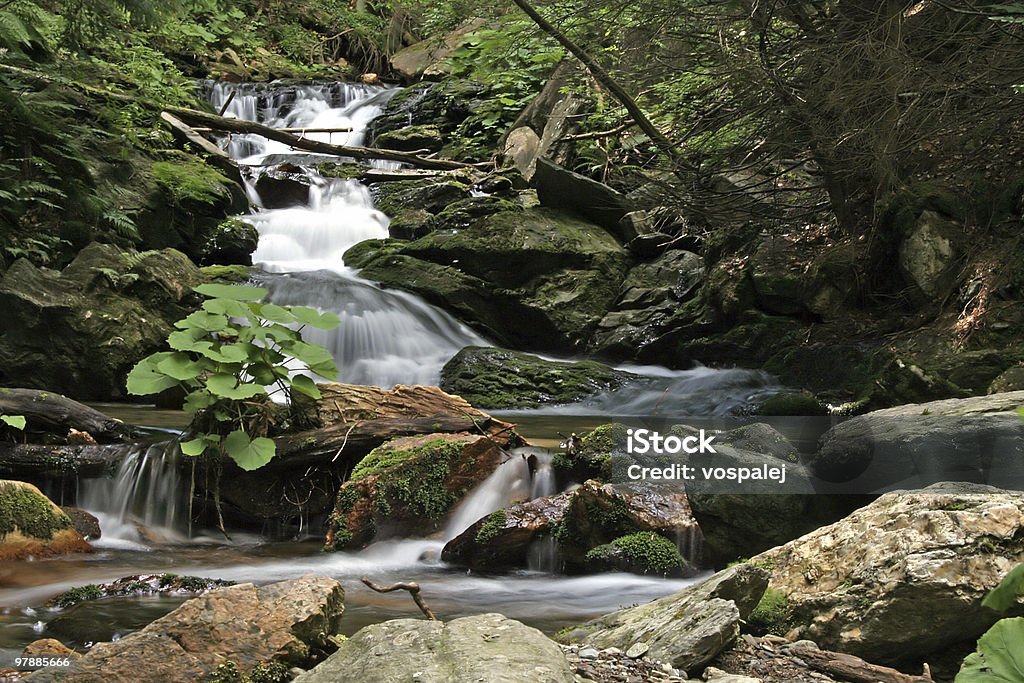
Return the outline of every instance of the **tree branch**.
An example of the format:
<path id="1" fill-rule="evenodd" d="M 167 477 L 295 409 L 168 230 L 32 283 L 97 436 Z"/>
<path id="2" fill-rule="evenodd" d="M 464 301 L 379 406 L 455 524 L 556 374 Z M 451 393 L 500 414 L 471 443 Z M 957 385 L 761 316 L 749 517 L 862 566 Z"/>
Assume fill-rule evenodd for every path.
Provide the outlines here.
<path id="1" fill-rule="evenodd" d="M 387 587 L 375 585 L 368 577 L 364 576 L 360 580 L 371 589 L 379 593 L 383 593 L 392 592 L 398 590 L 404 590 L 408 591 L 419 608 L 428 620 L 437 620 L 436 616 L 424 602 L 420 594 L 420 586 L 414 582 L 399 582 Z"/>

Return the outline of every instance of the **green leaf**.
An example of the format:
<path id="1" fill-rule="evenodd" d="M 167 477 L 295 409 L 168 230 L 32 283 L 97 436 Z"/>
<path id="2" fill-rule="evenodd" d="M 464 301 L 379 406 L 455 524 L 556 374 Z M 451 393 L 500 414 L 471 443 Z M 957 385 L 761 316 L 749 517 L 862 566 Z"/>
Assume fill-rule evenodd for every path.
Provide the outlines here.
<path id="1" fill-rule="evenodd" d="M 1018 598 L 1024 595 L 1024 564 L 1021 564 L 1011 571 L 983 600 L 982 605 L 999 612 L 1006 612 L 1018 603 Z"/>
<path id="2" fill-rule="evenodd" d="M 197 378 L 207 369 L 203 363 L 194 361 L 188 354 L 181 352 L 171 354 L 156 365 L 156 369 L 160 372 L 173 378 L 180 381 L 185 381 Z"/>
<path id="3" fill-rule="evenodd" d="M 242 302 L 230 299 L 212 299 L 204 302 L 202 308 L 207 311 L 214 314 L 221 314 L 238 318 L 248 318 L 251 312 L 248 306 Z"/>
<path id="4" fill-rule="evenodd" d="M 179 447 L 184 455 L 196 457 L 202 455 L 210 444 L 204 439 L 200 438 L 196 438 L 188 441 L 180 442 Z"/>
<path id="5" fill-rule="evenodd" d="M 250 440 L 249 436 L 241 431 L 237 430 L 230 433 L 224 441 L 224 449 L 242 470 L 250 471 L 255 470 L 267 464 L 276 454 L 276 446 L 272 439 L 261 437 Z"/>
<path id="6" fill-rule="evenodd" d="M 301 342 L 295 342 L 287 345 L 282 345 L 285 352 L 307 365 L 311 371 L 328 379 L 334 379 L 338 373 L 332 354 L 322 346 Z"/>
<path id="7" fill-rule="evenodd" d="M 314 399 L 321 399 L 321 393 L 318 387 L 311 378 L 305 375 L 298 375 L 291 379 L 291 389 Z"/>
<path id="8" fill-rule="evenodd" d="M 216 314 L 201 310 L 191 314 L 184 319 L 176 322 L 174 326 L 184 330 L 193 329 L 203 330 L 209 332 L 217 332 L 229 326 L 229 319 L 224 315 L 220 314 Z"/>
<path id="9" fill-rule="evenodd" d="M 955 683 L 1018 683 L 1024 680 L 1024 618 L 1001 619 L 979 639 L 977 651 L 967 657 L 955 679 Z"/>
<path id="10" fill-rule="evenodd" d="M 264 298 L 268 292 L 264 288 L 241 285 L 205 284 L 192 288 L 197 292 L 213 298 L 224 299 L 229 299 L 237 301 L 258 301 Z"/>
<path id="11" fill-rule="evenodd" d="M 169 352 L 162 352 L 151 355 L 139 362 L 130 372 L 127 378 L 127 392 L 132 395 L 145 395 L 154 394 L 179 385 L 178 380 L 168 376 L 157 369 L 158 364 L 173 354 Z"/>
<path id="12" fill-rule="evenodd" d="M 237 377 L 233 375 L 223 374 L 217 374 L 210 376 L 207 380 L 207 387 L 211 393 L 224 398 L 235 400 L 239 400 L 249 398 L 266 393 L 264 387 L 258 384 L 246 383 L 240 383 Z"/>
<path id="13" fill-rule="evenodd" d="M 211 348 L 200 350 L 201 355 L 221 363 L 244 363 L 250 359 L 250 353 L 253 349 L 250 345 L 244 344 L 221 344 L 218 349 L 211 344 Z"/>
<path id="14" fill-rule="evenodd" d="M 189 393 L 185 398 L 184 405 L 185 411 L 193 415 L 203 409 L 209 408 L 216 403 L 217 397 L 204 389 L 199 389 Z"/>
<path id="15" fill-rule="evenodd" d="M 335 313 L 329 312 L 322 313 L 316 309 L 309 307 L 297 306 L 290 309 L 293 316 L 300 323 L 321 329 L 333 329 L 340 324 L 340 319 Z"/>
<path id="16" fill-rule="evenodd" d="M 169 346 L 173 349 L 181 351 L 198 351 L 205 348 L 212 348 L 212 343 L 207 338 L 207 333 L 201 330 L 189 329 L 190 330 L 177 331 L 170 334 L 167 339 Z"/>
<path id="17" fill-rule="evenodd" d="M 19 415 L 0 415 L 0 421 L 15 429 L 24 430 L 26 423 L 26 417 Z"/>
<path id="18" fill-rule="evenodd" d="M 284 324 L 291 324 L 297 321 L 294 315 L 286 308 L 273 304 L 255 304 L 251 305 L 254 313 L 259 316 L 272 322 Z"/>
<path id="19" fill-rule="evenodd" d="M 266 385 L 272 384 L 277 381 L 278 377 L 275 373 L 273 367 L 265 363 L 257 363 L 249 366 L 246 371 L 257 384 Z"/>

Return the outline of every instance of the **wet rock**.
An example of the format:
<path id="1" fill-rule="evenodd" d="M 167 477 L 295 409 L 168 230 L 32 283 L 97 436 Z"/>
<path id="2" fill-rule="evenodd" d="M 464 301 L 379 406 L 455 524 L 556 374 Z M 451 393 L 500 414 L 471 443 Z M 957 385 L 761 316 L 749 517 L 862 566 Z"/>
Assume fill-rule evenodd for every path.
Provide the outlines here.
<path id="1" fill-rule="evenodd" d="M 390 683 L 394 681 L 487 681 L 491 683 L 574 683 L 573 673 L 560 648 L 539 631 L 498 614 L 484 614 L 446 622 L 406 619 L 394 620 L 365 627 L 340 645 L 337 652 L 320 665 L 295 679 L 296 683 L 331 683 L 341 680 L 357 680 L 363 683 Z"/>
<path id="2" fill-rule="evenodd" d="M 636 209 L 627 196 L 610 187 L 564 168 L 544 158 L 539 158 L 533 179 L 541 204 L 558 210 L 576 213 L 603 227 L 624 243 L 634 238 L 636 234 L 627 230 L 623 232 L 622 220 L 627 214 Z"/>
<path id="3" fill-rule="evenodd" d="M 335 633 L 343 610 L 344 591 L 339 583 L 327 577 L 308 575 L 304 577 L 259 587 L 244 584 L 218 589 L 188 601 L 172 612 L 142 629 L 113 642 L 98 644 L 67 667 L 40 669 L 25 680 L 85 683 L 99 680 L 130 683 L 161 683 L 172 680 L 195 680 L 207 676 L 226 660 L 235 661 L 244 672 L 259 662 L 271 659 L 307 667 L 330 645 L 327 636 Z"/>
<path id="4" fill-rule="evenodd" d="M 842 483 L 849 489 L 865 492 L 890 490 L 894 487 L 920 487 L 944 480 L 995 482 L 1009 488 L 1024 488 L 1024 469 L 1019 464 L 1024 454 L 1024 425 L 1015 411 L 1024 401 L 1024 391 L 961 399 L 951 399 L 874 411 L 839 424 L 823 435 L 818 451 L 807 459 L 815 474 L 830 482 Z"/>
<path id="5" fill-rule="evenodd" d="M 373 450 L 355 467 L 349 479 L 340 489 L 329 526 L 325 547 L 330 550 L 363 547 L 372 541 L 395 537 L 425 536 L 442 528 L 450 512 L 467 493 L 487 478 L 509 455 L 487 436 L 463 434 L 430 434 L 395 439 Z"/>
<path id="6" fill-rule="evenodd" d="M 470 33 L 481 28 L 485 23 L 485 19 L 469 19 L 454 30 L 441 37 L 431 37 L 404 48 L 392 55 L 390 61 L 391 69 L 407 82 L 413 82 L 423 78 L 430 80 L 437 80 L 450 72 L 451 66 L 448 60 L 461 45 L 467 40 Z"/>
<path id="7" fill-rule="evenodd" d="M 754 608 L 764 592 L 768 579 L 768 572 L 751 564 L 741 564 L 722 571 L 701 583 L 647 604 L 617 611 L 560 633 L 557 638 L 562 642 L 579 642 L 599 648 L 615 647 L 625 651 L 639 641 L 650 645 L 647 657 L 666 662 L 681 670 L 691 671 L 704 666 L 733 642 L 739 633 L 739 624 Z"/>
<path id="8" fill-rule="evenodd" d="M 285 163 L 275 169 L 264 169 L 255 183 L 255 188 L 263 206 L 268 209 L 278 209 L 308 205 L 311 182 L 309 175 L 302 173 L 302 169 Z"/>
<path id="9" fill-rule="evenodd" d="M 61 657 L 76 658 L 82 656 L 81 653 L 76 652 L 59 641 L 52 638 L 47 638 L 34 641 L 26 646 L 22 652 L 22 657 L 32 658 L 35 657 Z"/>
<path id="10" fill-rule="evenodd" d="M 1010 570 L 1024 559 L 1020 539 L 1024 533 L 1024 494 L 975 484 L 939 484 L 922 490 L 889 493 L 844 519 L 751 559 L 771 572 L 770 588 L 785 594 L 800 629 L 798 637 L 811 639 L 822 647 L 861 656 L 874 662 L 897 666 L 915 664 L 965 645 L 972 649 L 976 638 L 1000 617 L 980 603 Z"/>
<path id="11" fill-rule="evenodd" d="M 1024 391 L 1024 366 L 1016 366 L 1007 369 L 994 379 L 988 389 L 987 393 L 992 394 L 1011 392 Z"/>
<path id="12" fill-rule="evenodd" d="M 582 648 L 577 645 L 563 645 L 562 649 L 570 665 L 578 676 L 577 681 L 591 681 L 595 683 L 618 683 L 624 681 L 631 683 L 686 683 L 685 673 L 679 671 L 670 665 L 642 656 L 635 658 L 617 648 L 607 648 L 599 651 L 595 648 Z"/>
<path id="13" fill-rule="evenodd" d="M 447 362 L 442 370 L 440 386 L 446 391 L 459 395 L 478 407 L 488 409 L 529 408 L 547 404 L 572 403 L 600 393 L 619 388 L 635 377 L 628 373 L 616 370 L 596 361 L 564 362 L 550 361 L 525 353 L 487 347 L 467 347 Z"/>
<path id="14" fill-rule="evenodd" d="M 90 513 L 80 508 L 74 507 L 61 507 L 62 511 L 66 514 L 71 521 L 74 529 L 79 534 L 87 541 L 94 540 L 101 538 L 102 533 L 98 519 Z"/>
<path id="15" fill-rule="evenodd" d="M 62 555 L 72 553 L 91 552 L 92 548 L 74 528 L 69 517 L 34 486 L 25 482 L 0 480 L 0 559 L 6 561 Z"/>
<path id="16" fill-rule="evenodd" d="M 48 601 L 46 605 L 66 609 L 88 601 L 112 597 L 131 597 L 161 594 L 201 593 L 216 588 L 234 585 L 232 581 L 192 576 L 182 576 L 165 572 L 164 574 L 148 574 L 127 576 L 113 581 L 100 584 L 89 584 L 70 589 Z"/>
<path id="17" fill-rule="evenodd" d="M 430 125 L 438 127 L 444 136 L 449 137 L 461 123 L 474 111 L 484 104 L 488 88 L 484 84 L 455 78 L 448 78 L 440 83 L 419 83 L 400 91 L 388 100 L 381 115 L 370 124 L 370 130 L 374 138 L 388 132 L 404 129 L 409 126 Z"/>
<path id="18" fill-rule="evenodd" d="M 408 243 L 386 243 L 359 263 L 362 276 L 389 286 L 416 293 L 510 346 L 529 347 L 554 351 L 570 351 L 579 348 L 610 308 L 628 266 L 629 257 L 611 235 L 595 225 L 545 208 L 514 209 L 477 217 L 468 216 L 459 211 L 440 221 L 429 235 Z"/>
<path id="19" fill-rule="evenodd" d="M 393 131 L 389 131 L 378 136 L 376 140 L 376 146 L 386 149 L 409 152 L 419 152 L 425 150 L 429 152 L 437 152 L 445 145 L 441 130 L 436 125 L 419 125 Z"/>
<path id="20" fill-rule="evenodd" d="M 205 265 L 252 265 L 251 255 L 255 251 L 259 238 L 258 230 L 251 224 L 236 218 L 231 218 L 218 225 L 210 234 L 203 246 L 201 252 L 200 262 Z"/>
<path id="21" fill-rule="evenodd" d="M 174 322 L 188 314 L 195 299 L 191 288 L 203 281 L 198 270 L 182 253 L 171 250 L 138 254 L 124 252 L 111 245 L 95 243 L 85 248 L 62 273 L 37 267 L 24 259 L 14 262 L 0 281 L 0 309 L 6 313 L 0 321 L 0 384 L 26 386 L 73 396 L 81 400 L 110 400 L 124 397 L 126 376 L 138 360 L 162 348 Z"/>
<path id="22" fill-rule="evenodd" d="M 445 177 L 416 180 L 405 180 L 374 184 L 371 188 L 376 207 L 389 216 L 397 216 L 411 209 L 423 210 L 431 214 L 437 214 L 450 204 L 469 197 L 469 188 L 465 184 Z"/>

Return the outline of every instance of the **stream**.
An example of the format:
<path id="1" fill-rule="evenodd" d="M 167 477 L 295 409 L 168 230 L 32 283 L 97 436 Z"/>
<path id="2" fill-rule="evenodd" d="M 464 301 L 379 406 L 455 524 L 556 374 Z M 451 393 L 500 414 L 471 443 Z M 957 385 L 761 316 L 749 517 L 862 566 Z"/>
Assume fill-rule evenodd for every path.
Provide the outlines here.
<path id="1" fill-rule="evenodd" d="M 477 575 L 445 566 L 437 559 L 442 545 L 476 520 L 514 500 L 554 493 L 553 480 L 542 466 L 532 479 L 521 458 L 513 458 L 484 482 L 456 510 L 447 530 L 437 538 L 378 542 L 360 552 L 321 553 L 315 529 L 308 540 L 268 542 L 256 536 L 235 535 L 230 543 L 214 534 L 186 535 L 181 523 L 186 487 L 160 449 L 141 447 L 128 456 L 116 479 L 79 481 L 78 503 L 101 518 L 103 533 L 93 554 L 13 564 L 0 568 L 0 662 L 10 661 L 29 641 L 52 636 L 73 647 L 125 635 L 174 608 L 189 595 L 95 600 L 64 611 L 41 606 L 67 588 L 143 573 L 172 573 L 264 583 L 314 572 L 339 578 L 347 589 L 343 631 L 349 635 L 368 623 L 419 615 L 406 593 L 375 594 L 357 581 L 364 573 L 383 583 L 397 579 L 419 581 L 427 604 L 443 619 L 495 610 L 547 631 L 675 591 L 696 580 L 669 580 L 621 573 L 569 578 L 555 574 L 541 551 L 531 570 L 498 576 Z M 311 182 L 306 206 L 257 210 L 244 218 L 256 225 L 261 237 L 253 261 L 263 271 L 257 278 L 275 303 L 311 306 L 339 314 L 342 324 L 334 331 L 312 331 L 306 339 L 329 347 L 343 372 L 339 381 L 391 388 L 395 384 L 437 384 L 443 364 L 466 345 L 490 345 L 485 338 L 443 311 L 409 294 L 380 288 L 344 265 L 343 252 L 362 240 L 387 237 L 389 218 L 374 208 L 369 190 L 358 181 L 326 178 L 313 169 L 317 155 L 296 154 L 284 145 L 251 136 L 232 136 L 226 149 L 256 178 L 262 169 L 290 162 L 300 166 Z M 723 417 L 779 389 L 772 377 L 758 371 L 697 368 L 683 372 L 649 367 L 625 367 L 642 377 L 635 384 L 578 404 L 498 414 L 518 423 L 524 436 L 539 447 L 556 448 L 559 433 L 583 432 L 614 417 L 643 415 Z M 229 115 L 277 127 L 352 128 L 350 133 L 312 133 L 308 136 L 338 144 L 364 145 L 367 127 L 395 91 L 376 86 L 341 84 L 290 86 L 281 89 L 220 83 L 205 85 L 211 104 Z M 130 422 L 168 431 L 181 427 L 181 412 L 104 406 Z M 264 206 L 251 181 L 247 191 L 255 207 Z M 537 450 L 543 463 L 551 453 Z"/>

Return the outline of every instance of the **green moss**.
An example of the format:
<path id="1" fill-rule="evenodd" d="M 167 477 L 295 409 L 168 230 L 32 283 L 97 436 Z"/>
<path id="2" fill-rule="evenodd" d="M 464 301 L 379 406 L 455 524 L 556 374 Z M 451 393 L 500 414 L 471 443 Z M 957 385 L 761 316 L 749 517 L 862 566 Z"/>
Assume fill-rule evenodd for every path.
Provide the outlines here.
<path id="1" fill-rule="evenodd" d="M 213 204 L 230 196 L 228 188 L 230 181 L 218 171 L 204 162 L 182 153 L 176 156 L 175 161 L 159 161 L 152 164 L 151 170 L 158 185 L 176 204 L 180 205 L 190 202 L 205 204 Z"/>
<path id="2" fill-rule="evenodd" d="M 371 451 L 353 470 L 350 481 L 372 476 L 379 475 L 375 485 L 374 504 L 378 513 L 385 515 L 390 514 L 393 508 L 400 505 L 407 507 L 412 513 L 431 519 L 437 519 L 446 513 L 457 500 L 457 496 L 445 488 L 452 461 L 462 453 L 463 443 L 436 439 L 415 448 L 405 450 L 395 449 L 386 444 Z"/>
<path id="3" fill-rule="evenodd" d="M 98 585 L 92 584 L 82 586 L 70 589 L 66 591 L 53 600 L 54 604 L 61 608 L 68 608 L 83 602 L 97 599 L 101 597 L 102 593 Z"/>
<path id="4" fill-rule="evenodd" d="M 213 265 L 200 268 L 201 273 L 207 280 L 220 280 L 230 282 L 245 282 L 250 279 L 252 270 L 251 266 L 237 265 Z"/>
<path id="5" fill-rule="evenodd" d="M 478 544 L 484 544 L 488 543 L 498 536 L 500 532 L 505 526 L 507 522 L 507 515 L 505 510 L 499 510 L 490 514 L 485 522 L 478 531 L 475 539 Z"/>
<path id="6" fill-rule="evenodd" d="M 611 545 L 622 550 L 625 557 L 638 565 L 644 573 L 659 574 L 663 575 L 676 572 L 685 567 L 685 561 L 681 556 L 675 543 L 662 536 L 652 532 L 644 532 L 632 534 L 612 540 Z"/>
<path id="7" fill-rule="evenodd" d="M 787 595 L 779 590 L 768 588 L 758 604 L 747 618 L 745 630 L 756 635 L 764 635 L 771 634 L 783 636 L 795 626 L 793 614 L 793 607 Z"/>
<path id="8" fill-rule="evenodd" d="M 791 392 L 775 394 L 764 401 L 757 410 L 757 414 L 768 416 L 823 416 L 828 414 L 828 410 L 812 394 L 800 392 L 796 393 Z"/>
<path id="9" fill-rule="evenodd" d="M 60 511 L 55 509 L 48 499 L 31 489 L 9 482 L 0 483 L 0 539 L 16 530 L 27 536 L 42 539 L 52 539 L 56 532 L 73 527 L 70 519 Z"/>

